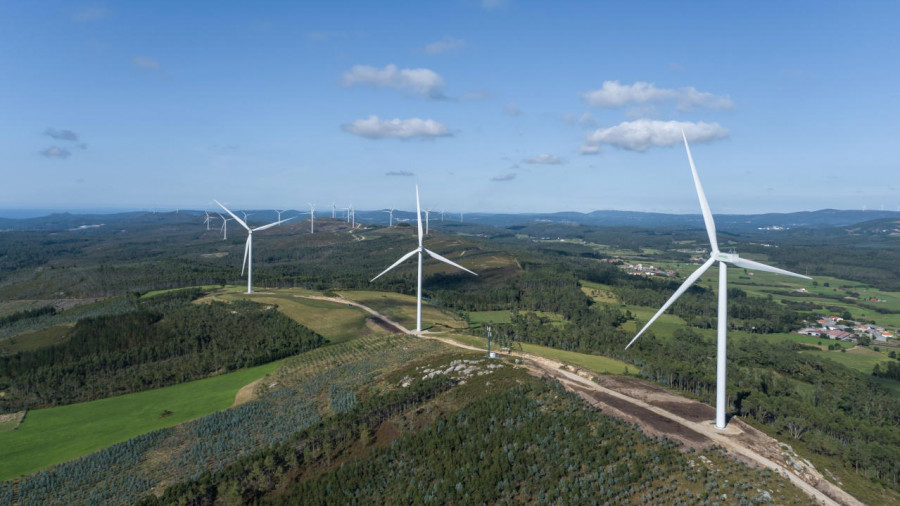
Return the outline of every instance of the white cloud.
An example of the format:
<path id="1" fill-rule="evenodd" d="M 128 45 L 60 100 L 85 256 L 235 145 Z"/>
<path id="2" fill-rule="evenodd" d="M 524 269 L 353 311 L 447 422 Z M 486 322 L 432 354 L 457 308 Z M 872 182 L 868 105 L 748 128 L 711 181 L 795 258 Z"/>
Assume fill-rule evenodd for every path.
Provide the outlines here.
<path id="1" fill-rule="evenodd" d="M 149 70 L 156 71 L 160 71 L 161 69 L 160 63 L 156 60 L 148 57 L 139 56 L 132 59 L 132 63 L 137 67 Z"/>
<path id="2" fill-rule="evenodd" d="M 445 36 L 442 40 L 431 43 L 425 46 L 424 51 L 429 54 L 438 54 L 450 51 L 453 51 L 461 49 L 465 46 L 465 41 L 461 39 L 457 39 L 450 36 Z"/>
<path id="3" fill-rule="evenodd" d="M 79 10 L 72 15 L 72 19 L 79 22 L 90 21 L 105 18 L 109 12 L 105 8 L 98 6 L 92 6 Z"/>
<path id="4" fill-rule="evenodd" d="M 422 119 L 418 118 L 383 120 L 372 114 L 369 118 L 356 120 L 349 124 L 342 125 L 342 129 L 349 133 L 372 139 L 397 138 L 405 139 L 418 137 L 425 138 L 430 138 L 446 136 L 452 136 L 452 134 L 444 124 L 430 119 Z"/>
<path id="5" fill-rule="evenodd" d="M 504 7 L 508 4 L 508 0 L 481 0 L 481 7 L 485 10 L 495 10 Z"/>
<path id="6" fill-rule="evenodd" d="M 525 163 L 532 164 L 559 165 L 565 162 L 559 157 L 555 155 L 545 154 L 539 154 L 539 155 L 531 157 L 526 158 L 522 160 Z"/>
<path id="7" fill-rule="evenodd" d="M 51 158 L 59 158 L 63 159 L 67 158 L 72 154 L 69 150 L 55 146 L 52 146 L 44 150 L 40 151 L 40 154 L 46 157 Z"/>
<path id="8" fill-rule="evenodd" d="M 581 98 L 590 106 L 594 107 L 615 108 L 629 105 L 655 103 L 670 101 L 674 101 L 680 110 L 688 110 L 694 107 L 704 107 L 712 109 L 730 109 L 734 106 L 732 100 L 726 95 L 717 95 L 706 92 L 701 92 L 692 87 L 686 87 L 675 89 L 657 88 L 654 84 L 645 82 L 636 82 L 630 85 L 623 85 L 616 81 L 605 81 L 600 89 L 590 91 L 580 94 Z"/>
<path id="9" fill-rule="evenodd" d="M 581 149 L 581 154 L 591 154 L 599 152 L 602 145 L 606 144 L 634 151 L 644 151 L 652 147 L 671 146 L 682 143 L 682 130 L 689 142 L 707 142 L 724 138 L 729 135 L 729 131 L 717 123 L 666 121 L 642 119 L 629 122 L 624 122 L 609 128 L 600 128 L 588 134 Z"/>
<path id="10" fill-rule="evenodd" d="M 479 90 L 477 91 L 467 92 L 463 94 L 459 99 L 463 101 L 482 100 L 492 98 L 493 96 L 489 91 L 483 90 Z"/>
<path id="11" fill-rule="evenodd" d="M 45 134 L 55 139 L 76 142 L 78 141 L 78 134 L 70 130 L 57 130 L 51 127 L 45 131 Z"/>
<path id="12" fill-rule="evenodd" d="M 509 174 L 504 174 L 492 177 L 489 181 L 497 182 L 501 182 L 510 181 L 516 178 L 517 173 L 507 173 Z"/>
<path id="13" fill-rule="evenodd" d="M 507 115 L 514 116 L 519 116 L 522 112 L 514 103 L 510 103 L 505 105 L 503 110 Z"/>
<path id="14" fill-rule="evenodd" d="M 386 87 L 398 89 L 404 89 L 409 92 L 419 94 L 433 98 L 444 98 L 442 90 L 445 85 L 443 78 L 432 70 L 423 68 L 415 69 L 399 69 L 393 64 L 386 66 L 382 69 L 363 65 L 354 66 L 342 75 L 342 85 L 348 87 L 359 85 L 370 85 L 376 87 Z"/>

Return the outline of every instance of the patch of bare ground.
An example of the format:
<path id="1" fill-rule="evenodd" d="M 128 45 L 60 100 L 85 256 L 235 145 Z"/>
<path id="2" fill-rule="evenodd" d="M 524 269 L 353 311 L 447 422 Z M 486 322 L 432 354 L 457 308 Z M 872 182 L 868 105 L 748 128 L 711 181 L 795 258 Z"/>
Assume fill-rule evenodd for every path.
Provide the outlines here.
<path id="1" fill-rule="evenodd" d="M 256 387 L 266 378 L 260 378 L 242 387 L 236 394 L 234 403 L 231 407 L 236 407 L 252 400 L 256 397 Z"/>
<path id="2" fill-rule="evenodd" d="M 403 334 L 404 332 L 399 328 L 395 325 L 378 316 L 373 316 L 367 319 L 367 323 L 371 322 L 373 324 L 382 330 L 386 331 L 393 334 Z"/>

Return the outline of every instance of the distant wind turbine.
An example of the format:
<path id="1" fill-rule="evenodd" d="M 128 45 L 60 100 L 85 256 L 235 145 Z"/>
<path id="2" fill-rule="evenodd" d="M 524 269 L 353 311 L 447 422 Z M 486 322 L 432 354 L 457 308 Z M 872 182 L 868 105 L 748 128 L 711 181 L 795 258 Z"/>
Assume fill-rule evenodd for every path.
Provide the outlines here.
<path id="1" fill-rule="evenodd" d="M 210 217 L 208 212 L 206 211 L 204 211 L 205 215 L 204 223 L 206 226 L 207 231 L 211 230 L 210 229 Z"/>
<path id="2" fill-rule="evenodd" d="M 707 271 L 714 263 L 719 262 L 719 274 L 717 352 L 717 370 L 716 415 L 715 424 L 718 429 L 726 428 L 726 348 L 727 310 L 727 263 L 738 267 L 809 279 L 809 277 L 739 257 L 736 253 L 722 253 L 718 247 L 715 226 L 711 212 L 694 164 L 686 137 L 682 131 L 690 166 L 711 247 L 710 257 L 704 264 L 688 277 L 685 281 L 638 333 L 624 349 L 628 349 L 653 322 L 661 315 Z"/>
<path id="3" fill-rule="evenodd" d="M 317 205 L 313 203 L 309 203 L 310 207 L 311 222 L 310 224 L 311 230 L 311 234 L 314 234 L 314 221 L 315 205 Z"/>
<path id="4" fill-rule="evenodd" d="M 254 228 L 250 228 L 247 224 L 219 202 L 214 201 L 221 207 L 236 221 L 245 228 L 248 232 L 247 240 L 245 244 L 245 253 L 243 262 L 241 276 L 246 266 L 248 274 L 248 293 L 252 293 L 252 242 L 253 232 L 267 229 L 293 219 L 293 217 L 285 220 L 280 220 L 269 224 Z"/>
<path id="5" fill-rule="evenodd" d="M 463 216 L 464 218 L 463 212 L 460 212 L 460 223 L 464 222 L 463 221 Z"/>
<path id="6" fill-rule="evenodd" d="M 221 229 L 223 233 L 223 240 L 227 240 L 227 222 L 232 220 L 231 219 L 223 217 L 220 213 L 216 213 L 222 220 L 223 221 Z"/>
<path id="7" fill-rule="evenodd" d="M 417 221 L 418 229 L 418 247 L 405 255 L 369 282 L 373 282 L 384 274 L 414 255 L 418 254 L 418 270 L 417 293 L 417 318 L 416 333 L 422 332 L 422 286 L 423 252 L 438 260 L 470 273 L 477 276 L 476 273 L 459 265 L 440 255 L 423 247 L 423 232 L 418 187 L 416 184 Z"/>
<path id="8" fill-rule="evenodd" d="M 429 209 L 424 210 L 425 216 L 425 236 L 429 235 L 429 220 L 430 212 L 433 210 L 429 208 Z"/>
<path id="9" fill-rule="evenodd" d="M 384 210 L 383 212 L 389 213 L 389 227 L 392 227 L 393 225 L 394 220 L 393 219 L 393 213 L 394 209 Z"/>
<path id="10" fill-rule="evenodd" d="M 335 209 L 335 204 L 333 201 L 332 206 L 332 216 L 333 220 L 336 216 L 335 217 L 335 213 L 336 207 Z"/>
<path id="11" fill-rule="evenodd" d="M 286 212 L 283 210 L 276 210 L 278 209 L 274 210 L 277 214 L 277 221 L 281 221 L 281 216 L 283 212 Z"/>

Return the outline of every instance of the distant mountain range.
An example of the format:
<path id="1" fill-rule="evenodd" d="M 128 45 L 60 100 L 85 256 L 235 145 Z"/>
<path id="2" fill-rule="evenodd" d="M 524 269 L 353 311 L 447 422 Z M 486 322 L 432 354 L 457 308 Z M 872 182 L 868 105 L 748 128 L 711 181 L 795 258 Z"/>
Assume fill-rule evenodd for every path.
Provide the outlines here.
<path id="1" fill-rule="evenodd" d="M 464 224 L 484 225 L 502 227 L 534 222 L 541 222 L 598 226 L 629 226 L 645 228 L 692 228 L 704 226 L 700 214 L 672 214 L 607 210 L 587 213 L 571 212 L 506 214 L 474 213 L 464 215 Z M 13 218 L 0 218 L 0 230 L 68 230 L 104 227 L 142 227 L 156 224 L 195 223 L 203 220 L 203 211 L 182 210 L 178 212 L 153 213 L 143 212 L 127 212 L 107 214 L 84 214 L 56 213 L 45 216 L 19 219 Z M 805 228 L 822 228 L 848 226 L 876 220 L 900 219 L 900 212 L 825 209 L 817 211 L 744 215 L 715 215 L 716 225 L 721 230 L 738 232 L 763 229 L 771 230 Z M 387 215 L 381 211 L 356 211 L 356 220 L 361 223 L 387 225 Z M 270 210 L 248 211 L 254 224 L 276 220 L 276 213 Z M 416 213 L 405 211 L 394 211 L 394 218 L 414 222 Z M 446 222 L 459 222 L 459 214 L 444 213 Z M 431 221 L 437 224 L 440 220 L 439 213 L 431 212 Z M 283 216 L 288 217 L 301 211 L 286 211 Z M 330 217 L 330 212 L 323 212 L 316 217 Z M 300 215 L 301 220 L 309 219 Z"/>

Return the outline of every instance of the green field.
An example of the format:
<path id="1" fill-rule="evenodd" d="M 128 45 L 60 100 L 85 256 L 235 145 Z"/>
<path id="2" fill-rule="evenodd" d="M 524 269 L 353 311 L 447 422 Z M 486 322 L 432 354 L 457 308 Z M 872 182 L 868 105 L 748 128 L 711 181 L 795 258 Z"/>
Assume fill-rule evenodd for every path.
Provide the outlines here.
<path id="1" fill-rule="evenodd" d="M 353 291 L 341 291 L 340 294 L 349 299 L 365 305 L 410 329 L 415 329 L 416 321 L 416 297 L 389 292 L 351 290 Z M 422 323 L 423 329 L 428 329 L 437 325 L 452 329 L 460 330 L 469 327 L 466 323 L 450 313 L 446 313 L 423 301 L 422 312 Z"/>
<path id="2" fill-rule="evenodd" d="M 511 313 L 507 310 L 501 310 L 499 311 L 481 311 L 469 313 L 469 321 L 470 325 L 478 327 L 486 323 L 511 323 Z M 520 313 L 531 313 L 549 320 L 551 324 L 561 324 L 565 321 L 562 315 L 556 313 L 540 311 L 520 311 Z"/>
<path id="3" fill-rule="evenodd" d="M 296 294 L 291 290 L 282 292 L 278 291 L 273 295 L 255 294 L 249 296 L 245 295 L 239 297 L 248 297 L 257 302 L 277 305 L 279 310 L 287 316 L 320 334 L 334 344 L 352 339 L 369 332 L 379 332 L 381 329 L 367 330 L 366 320 L 370 315 L 362 309 L 328 301 L 305 298 L 300 294 Z"/>
<path id="4" fill-rule="evenodd" d="M 858 346 L 843 352 L 839 351 L 815 350 L 805 351 L 802 353 L 815 355 L 835 361 L 847 367 L 868 375 L 871 374 L 876 363 L 887 362 L 891 360 L 883 354 L 868 348 Z"/>
<path id="5" fill-rule="evenodd" d="M 686 322 L 679 317 L 671 314 L 664 313 L 655 321 L 648 331 L 651 331 L 659 337 L 667 337 L 672 336 L 675 330 L 686 326 Z M 627 305 L 622 308 L 631 312 L 634 317 L 640 320 L 641 326 L 645 325 L 659 309 L 640 306 Z M 641 329 L 637 325 L 637 321 L 631 320 L 624 323 L 621 327 L 628 333 L 636 333 Z"/>
<path id="6" fill-rule="evenodd" d="M 523 352 L 556 360 L 600 374 L 624 374 L 630 365 L 622 361 L 600 355 L 587 354 L 568 351 L 527 343 L 521 343 Z M 485 338 L 468 335 L 443 333 L 438 335 L 453 339 L 461 343 L 486 349 L 487 343 Z M 640 369 L 632 365 L 629 370 L 636 373 Z"/>
<path id="7" fill-rule="evenodd" d="M 192 286 L 169 289 L 155 290 L 144 293 L 141 297 L 141 299 L 144 299 L 171 292 L 196 288 L 203 290 L 209 290 L 219 288 L 221 288 L 221 285 L 201 285 L 199 286 Z"/>
<path id="8" fill-rule="evenodd" d="M 275 371 L 281 362 L 268 364 L 214 377 L 154 390 L 59 407 L 30 411 L 16 431 L 0 433 L 0 481 L 35 471 L 112 445 L 151 431 L 175 425 L 231 406 L 240 388 Z M 170 411 L 171 415 L 161 418 L 164 411 Z"/>
<path id="9" fill-rule="evenodd" d="M 604 303 L 617 304 L 619 301 L 608 285 L 582 280 L 578 280 L 583 293 L 594 301 Z"/>
<path id="10" fill-rule="evenodd" d="M 47 328 L 39 331 L 29 332 L 6 338 L 0 339 L 0 355 L 7 354 L 12 354 L 20 352 L 34 350 L 43 347 L 58 344 L 63 342 L 72 329 L 73 324 L 64 324 Z"/>

